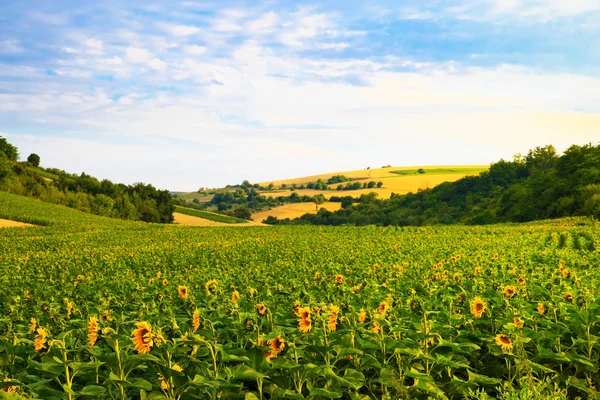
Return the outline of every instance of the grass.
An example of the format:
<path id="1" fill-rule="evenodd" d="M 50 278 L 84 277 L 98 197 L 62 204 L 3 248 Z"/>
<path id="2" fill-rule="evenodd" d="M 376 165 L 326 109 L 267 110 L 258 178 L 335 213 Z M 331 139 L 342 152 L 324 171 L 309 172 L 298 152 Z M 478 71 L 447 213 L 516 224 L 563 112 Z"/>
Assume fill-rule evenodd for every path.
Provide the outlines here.
<path id="1" fill-rule="evenodd" d="M 483 171 L 482 167 L 458 167 L 454 168 L 423 168 L 425 174 L 434 175 L 434 174 L 441 175 L 439 174 L 446 175 L 456 174 L 467 175 L 474 175 L 479 173 Z M 419 174 L 419 168 L 412 169 L 406 169 L 390 171 L 390 173 L 395 174 L 406 176 L 407 175 L 415 175 Z"/>
<path id="2" fill-rule="evenodd" d="M 247 223 L 247 221 L 245 220 L 229 216 L 213 213 L 208 212 L 200 210 L 178 206 L 176 206 L 176 212 L 187 215 L 210 220 L 212 221 L 230 224 L 234 224 Z"/>
<path id="3" fill-rule="evenodd" d="M 29 167 L 30 169 L 39 175 L 45 178 L 53 180 L 59 180 L 59 176 L 55 174 L 48 172 L 43 169 L 39 167 Z"/>

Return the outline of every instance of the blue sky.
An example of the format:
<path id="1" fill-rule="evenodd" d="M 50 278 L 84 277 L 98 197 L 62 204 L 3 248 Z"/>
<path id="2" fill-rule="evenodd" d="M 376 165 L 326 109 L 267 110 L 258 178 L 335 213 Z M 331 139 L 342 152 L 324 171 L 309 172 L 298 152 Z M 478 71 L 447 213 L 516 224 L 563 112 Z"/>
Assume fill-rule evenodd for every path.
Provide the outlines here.
<path id="1" fill-rule="evenodd" d="M 24 158 L 33 151 L 41 155 L 43 165 L 127 183 L 142 181 L 173 190 L 192 190 L 248 180 L 261 181 L 384 165 L 486 164 L 538 145 L 553 144 L 561 150 L 574 143 L 598 142 L 600 131 L 600 0 L 360 1 L 226 1 L 24 1 L 0 3 L 0 134 L 19 147 Z"/>

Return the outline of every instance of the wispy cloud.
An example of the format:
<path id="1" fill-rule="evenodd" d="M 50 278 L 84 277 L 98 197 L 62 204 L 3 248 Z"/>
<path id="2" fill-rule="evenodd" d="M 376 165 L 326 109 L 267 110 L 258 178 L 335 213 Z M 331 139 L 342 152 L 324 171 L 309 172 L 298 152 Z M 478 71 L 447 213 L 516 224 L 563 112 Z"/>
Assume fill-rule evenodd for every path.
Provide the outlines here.
<path id="1" fill-rule="evenodd" d="M 600 63 L 600 54 L 591 46 L 600 31 L 594 20 L 600 10 L 597 0 L 486 0 L 479 2 L 452 0 L 432 2 L 351 1 L 342 6 L 308 4 L 227 2 L 227 9 L 218 1 L 175 3 L 159 1 L 137 7 L 124 3 L 109 8 L 95 3 L 66 2 L 49 11 L 42 0 L 34 0 L 39 7 L 15 5 L 6 16 L 8 23 L 0 32 L 0 129 L 25 152 L 39 152 L 49 165 L 129 182 L 146 181 L 169 189 L 186 189 L 251 180 L 266 180 L 370 165 L 401 164 L 485 163 L 550 141 L 559 147 L 595 140 L 600 129 L 600 77 L 594 67 Z M 30 29 L 19 21 L 37 21 Z M 197 168 L 210 162 L 211 170 Z"/>

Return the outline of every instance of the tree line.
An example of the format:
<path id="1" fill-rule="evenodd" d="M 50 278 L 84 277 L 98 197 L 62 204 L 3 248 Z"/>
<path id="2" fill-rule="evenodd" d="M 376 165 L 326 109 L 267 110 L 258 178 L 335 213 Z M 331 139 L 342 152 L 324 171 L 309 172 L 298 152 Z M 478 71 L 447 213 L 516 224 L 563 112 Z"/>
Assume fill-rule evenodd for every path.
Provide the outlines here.
<path id="1" fill-rule="evenodd" d="M 136 220 L 159 223 L 169 223 L 173 222 L 174 203 L 171 194 L 165 190 L 158 190 L 151 185 L 140 183 L 129 185 L 114 183 L 107 179 L 99 180 L 84 173 L 80 175 L 72 174 L 53 168 L 40 168 L 40 158 L 35 154 L 30 155 L 27 162 L 18 162 L 19 154 L 17 148 L 9 143 L 5 138 L 0 137 L 0 190 L 24 196 L 37 198 L 43 201 L 66 206 L 86 212 L 104 216 L 129 220 Z"/>
<path id="2" fill-rule="evenodd" d="M 526 156 L 516 155 L 512 161 L 501 160 L 491 165 L 489 169 L 476 176 L 467 176 L 455 182 L 443 183 L 433 188 L 403 195 L 394 194 L 388 199 L 381 200 L 374 198 L 332 212 L 322 209 L 315 215 L 308 214 L 294 220 L 279 220 L 271 218 L 267 223 L 276 224 L 357 225 L 386 225 L 413 226 L 439 224 L 461 224 L 474 225 L 509 222 L 522 222 L 571 216 L 591 216 L 600 219 L 600 145 L 587 144 L 582 146 L 572 145 L 560 156 L 552 145 L 531 149 Z"/>

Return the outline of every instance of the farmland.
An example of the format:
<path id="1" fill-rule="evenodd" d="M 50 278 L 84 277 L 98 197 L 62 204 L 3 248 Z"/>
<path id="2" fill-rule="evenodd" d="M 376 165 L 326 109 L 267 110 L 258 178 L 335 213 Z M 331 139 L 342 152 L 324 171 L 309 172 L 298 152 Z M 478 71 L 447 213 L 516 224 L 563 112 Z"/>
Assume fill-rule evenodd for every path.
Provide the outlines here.
<path id="1" fill-rule="evenodd" d="M 341 192 L 334 189 L 336 185 L 332 185 L 333 190 L 314 190 L 310 189 L 300 190 L 300 194 L 311 196 L 322 194 L 327 198 L 331 196 L 347 195 L 355 197 L 373 192 L 377 193 L 379 198 L 389 198 L 392 193 L 403 194 L 433 187 L 443 182 L 453 182 L 467 175 L 475 175 L 489 168 L 489 166 L 455 166 L 391 167 L 372 169 L 330 173 L 299 178 L 278 181 L 272 182 L 276 188 L 280 188 L 282 184 L 289 186 L 293 184 L 299 185 L 314 182 L 320 179 L 324 181 L 336 175 L 342 175 L 357 182 L 380 181 L 384 184 L 381 188 L 368 188 Z M 289 196 L 293 191 L 278 189 L 272 192 L 268 191 L 261 193 L 266 196 Z M 264 182 L 259 185 L 267 186 L 271 182 Z M 422 174 L 418 173 L 419 168 L 423 170 Z"/>
<path id="2" fill-rule="evenodd" d="M 48 225 L 43 227 L 0 229 L 0 269 L 2 273 L 0 340 L 0 378 L 5 389 L 40 398 L 314 398 L 461 398 L 470 392 L 478 395 L 537 390 L 544 395 L 592 397 L 600 383 L 597 371 L 599 352 L 598 224 L 590 219 L 567 219 L 519 225 L 400 228 L 362 227 L 220 227 L 210 228 L 180 227 L 115 220 L 0 192 L 0 217 Z"/>

